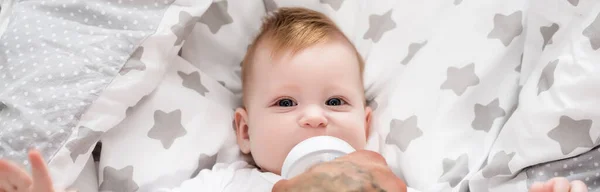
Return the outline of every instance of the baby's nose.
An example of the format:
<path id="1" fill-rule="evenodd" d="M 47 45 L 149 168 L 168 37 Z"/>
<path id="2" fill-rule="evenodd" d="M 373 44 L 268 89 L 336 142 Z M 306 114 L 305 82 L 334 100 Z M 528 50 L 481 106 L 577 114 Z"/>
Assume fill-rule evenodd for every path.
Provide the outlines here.
<path id="1" fill-rule="evenodd" d="M 317 107 L 312 107 L 307 109 L 304 115 L 300 120 L 299 124 L 303 127 L 312 128 L 324 128 L 328 125 L 328 121 L 324 114 L 323 110 Z"/>

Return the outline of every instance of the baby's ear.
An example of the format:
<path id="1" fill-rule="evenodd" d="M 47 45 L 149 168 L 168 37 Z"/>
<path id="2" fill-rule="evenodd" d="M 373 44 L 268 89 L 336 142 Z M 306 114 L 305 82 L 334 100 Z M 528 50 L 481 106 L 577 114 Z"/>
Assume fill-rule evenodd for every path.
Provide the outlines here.
<path id="1" fill-rule="evenodd" d="M 372 115 L 372 111 L 371 107 L 367 106 L 365 106 L 365 128 L 366 134 L 365 134 L 367 139 L 369 138 L 370 134 L 371 123 Z"/>
<path id="2" fill-rule="evenodd" d="M 241 151 L 245 154 L 249 154 L 250 152 L 250 141 L 248 131 L 249 131 L 247 121 L 248 117 L 247 112 L 244 108 L 237 108 L 235 112 L 235 127 L 236 137 L 237 143 Z"/>

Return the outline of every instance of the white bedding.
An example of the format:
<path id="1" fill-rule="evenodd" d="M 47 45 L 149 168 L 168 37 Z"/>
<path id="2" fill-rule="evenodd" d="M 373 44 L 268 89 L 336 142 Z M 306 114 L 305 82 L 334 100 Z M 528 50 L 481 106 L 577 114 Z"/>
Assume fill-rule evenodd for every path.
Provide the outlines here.
<path id="1" fill-rule="evenodd" d="M 67 189 L 71 189 L 82 192 L 98 192 L 98 185 L 99 187 L 98 178 L 98 163 L 94 162 L 92 157 L 90 156 L 89 160 L 86 163 L 81 172 L 77 178 Z"/>
<path id="2" fill-rule="evenodd" d="M 99 190 L 144 191 L 163 187 L 172 188 L 197 174 L 198 169 L 211 167 L 215 162 L 231 162 L 242 159 L 235 142 L 232 124 L 233 109 L 239 105 L 240 83 L 239 64 L 266 11 L 283 6 L 304 6 L 320 11 L 332 17 L 359 50 L 366 60 L 365 86 L 370 103 L 375 109 L 372 135 L 368 148 L 382 153 L 396 174 L 404 179 L 409 186 L 419 191 L 523 191 L 533 182 L 559 176 L 583 180 L 593 190 L 598 190 L 600 152 L 596 149 L 600 136 L 600 51 L 600 2 L 595 0 L 505 0 L 455 1 L 439 0 L 416 1 L 316 0 L 299 1 L 287 0 L 178 0 L 170 3 L 155 24 L 156 31 L 135 47 L 120 73 L 115 75 L 77 122 L 78 126 L 70 138 L 75 140 L 77 133 L 99 133 L 95 136 L 104 143 L 97 175 L 97 184 L 88 179 L 89 169 L 80 174 L 92 149 L 84 148 L 77 161 L 71 161 L 71 149 L 64 146 L 51 160 L 50 166 L 59 186 L 70 186 L 79 174 L 76 187 L 100 186 Z M 0 102 L 8 102 L 11 97 L 0 90 Z M 0 69 L 0 75 L 8 69 Z"/>

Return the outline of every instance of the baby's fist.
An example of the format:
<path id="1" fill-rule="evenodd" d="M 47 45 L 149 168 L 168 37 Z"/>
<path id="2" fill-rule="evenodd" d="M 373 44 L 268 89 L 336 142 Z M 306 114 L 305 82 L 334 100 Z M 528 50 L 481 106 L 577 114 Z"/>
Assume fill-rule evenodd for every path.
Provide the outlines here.
<path id="1" fill-rule="evenodd" d="M 37 150 L 31 150 L 29 153 L 29 160 L 31 164 L 32 168 L 32 172 L 31 176 L 22 168 L 6 160 L 0 159 L 0 192 L 54 192 L 52 181 L 46 164 L 41 155 Z"/>
<path id="2" fill-rule="evenodd" d="M 586 185 L 581 181 L 577 180 L 570 182 L 565 178 L 561 177 L 556 177 L 544 183 L 537 182 L 532 185 L 529 191 L 530 192 L 588 192 L 588 189 Z"/>

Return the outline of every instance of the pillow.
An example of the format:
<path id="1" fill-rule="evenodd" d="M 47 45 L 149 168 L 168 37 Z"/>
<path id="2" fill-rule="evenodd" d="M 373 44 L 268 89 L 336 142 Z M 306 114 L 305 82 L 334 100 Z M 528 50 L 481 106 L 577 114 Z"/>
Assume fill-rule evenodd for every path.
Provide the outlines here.
<path id="1" fill-rule="evenodd" d="M 27 165 L 27 150 L 30 146 L 40 150 L 43 156 L 49 163 L 51 172 L 57 187 L 65 187 L 72 183 L 85 164 L 94 145 L 104 132 L 121 120 L 114 117 L 120 107 L 126 107 L 112 101 L 124 96 L 105 89 L 118 73 L 125 62 L 140 42 L 154 31 L 157 26 L 154 21 L 159 20 L 168 3 L 149 3 L 125 1 L 112 2 L 106 1 L 91 2 L 87 1 L 9 1 L 6 11 L 2 10 L 2 25 L 8 19 L 5 30 L 0 39 L 0 96 L 0 125 L 3 129 L 0 133 L 0 156 Z M 89 106 L 93 103 L 99 103 L 100 107 Z M 101 94 L 110 95 L 103 98 L 97 98 Z M 136 86 L 137 91 L 145 86 Z M 135 98 L 136 93 L 127 95 Z"/>

